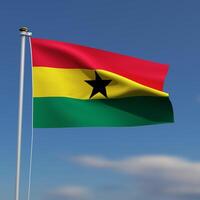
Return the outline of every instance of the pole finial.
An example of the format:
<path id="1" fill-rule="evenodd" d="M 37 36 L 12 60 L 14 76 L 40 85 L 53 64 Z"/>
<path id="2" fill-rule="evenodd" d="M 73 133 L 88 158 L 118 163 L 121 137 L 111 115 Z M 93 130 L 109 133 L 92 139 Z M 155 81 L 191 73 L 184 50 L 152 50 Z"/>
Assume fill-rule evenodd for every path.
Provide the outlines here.
<path id="1" fill-rule="evenodd" d="M 21 37 L 22 36 L 26 36 L 31 37 L 32 35 L 31 31 L 30 33 L 28 27 L 22 26 L 24 27 L 22 27 L 19 29 Z"/>
<path id="2" fill-rule="evenodd" d="M 24 27 L 26 26 L 22 27 L 18 30 L 21 32 L 29 32 L 29 31 L 28 27 Z"/>

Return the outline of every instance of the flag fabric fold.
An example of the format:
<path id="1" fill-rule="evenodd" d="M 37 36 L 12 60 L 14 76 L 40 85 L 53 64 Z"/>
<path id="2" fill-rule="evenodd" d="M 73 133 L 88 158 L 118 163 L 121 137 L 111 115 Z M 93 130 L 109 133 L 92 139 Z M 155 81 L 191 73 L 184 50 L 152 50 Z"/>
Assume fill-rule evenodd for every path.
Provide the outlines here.
<path id="1" fill-rule="evenodd" d="M 84 46 L 50 40 L 31 38 L 33 70 L 33 124 L 35 128 L 70 127 L 110 126 L 133 126 L 153 124 L 173 122 L 173 110 L 168 94 L 163 91 L 164 82 L 168 69 L 168 65 L 140 59 L 106 51 Z"/>

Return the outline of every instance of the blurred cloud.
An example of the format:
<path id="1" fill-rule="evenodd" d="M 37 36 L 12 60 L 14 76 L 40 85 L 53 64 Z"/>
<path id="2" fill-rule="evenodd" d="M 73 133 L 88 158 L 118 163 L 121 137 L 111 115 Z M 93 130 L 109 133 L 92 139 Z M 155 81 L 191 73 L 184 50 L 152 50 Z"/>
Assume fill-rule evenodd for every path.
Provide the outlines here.
<path id="1" fill-rule="evenodd" d="M 49 197 L 52 197 L 49 199 L 57 199 L 61 200 L 63 199 L 67 200 L 68 199 L 78 200 L 89 199 L 87 198 L 91 195 L 91 191 L 86 187 L 80 186 L 61 186 L 63 187 L 59 187 L 55 189 L 50 192 L 49 193 Z"/>
<path id="2" fill-rule="evenodd" d="M 117 160 L 106 159 L 101 157 L 85 155 L 77 156 L 72 158 L 73 161 L 80 165 L 97 168 L 103 169 L 103 168 L 130 175 L 137 179 L 137 188 L 140 194 L 138 199 L 146 199 L 148 196 L 148 199 L 179 199 L 194 200 L 200 198 L 200 162 L 194 162 L 184 159 L 176 157 L 166 156 L 151 156 L 129 157 L 125 159 Z"/>
<path id="3" fill-rule="evenodd" d="M 200 103 L 200 93 L 197 97 L 197 102 Z"/>

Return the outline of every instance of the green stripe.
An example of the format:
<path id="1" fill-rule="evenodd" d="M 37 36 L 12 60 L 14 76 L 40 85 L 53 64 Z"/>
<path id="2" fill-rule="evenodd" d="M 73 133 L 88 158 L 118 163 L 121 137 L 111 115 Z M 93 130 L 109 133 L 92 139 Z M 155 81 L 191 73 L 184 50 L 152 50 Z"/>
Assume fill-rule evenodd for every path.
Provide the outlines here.
<path id="1" fill-rule="evenodd" d="M 87 100 L 82 100 L 69 98 L 59 97 L 54 97 L 34 98 L 34 128 L 70 127 L 74 127 L 107 126 L 135 126 L 152 124 L 173 122 L 173 113 L 172 106 L 169 99 L 166 97 L 149 97 L 132 97 L 120 99 L 109 99 Z"/>

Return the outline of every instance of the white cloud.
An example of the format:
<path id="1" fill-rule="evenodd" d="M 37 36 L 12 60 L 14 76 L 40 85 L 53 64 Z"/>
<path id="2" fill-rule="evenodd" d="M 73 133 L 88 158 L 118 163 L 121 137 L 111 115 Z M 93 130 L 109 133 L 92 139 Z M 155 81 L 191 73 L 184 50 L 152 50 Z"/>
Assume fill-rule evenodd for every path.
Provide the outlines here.
<path id="1" fill-rule="evenodd" d="M 84 155 L 82 156 L 77 156 L 72 158 L 73 161 L 79 163 L 83 165 L 90 166 L 98 168 L 109 168 L 113 166 L 113 161 L 110 161 L 101 157 L 91 156 Z"/>
<path id="2" fill-rule="evenodd" d="M 200 103 L 200 95 L 198 95 L 197 98 L 197 102 Z"/>
<path id="3" fill-rule="evenodd" d="M 125 159 L 117 160 L 111 160 L 100 157 L 92 156 L 78 156 L 73 158 L 73 161 L 79 164 L 92 167 L 99 168 L 104 168 L 128 174 L 137 177 L 138 184 L 140 185 L 142 192 L 148 194 L 148 197 L 156 198 L 159 195 L 166 198 L 173 197 L 174 199 L 178 199 L 182 198 L 191 200 L 191 198 L 196 199 L 200 198 L 200 162 L 192 162 L 188 160 L 175 157 L 165 156 L 150 156 L 130 157 Z"/>
<path id="4" fill-rule="evenodd" d="M 60 196 L 60 198 L 71 199 L 85 199 L 90 196 L 90 191 L 87 187 L 77 186 L 65 186 L 57 188 L 49 193 L 51 194 L 51 195 L 59 198 Z"/>

